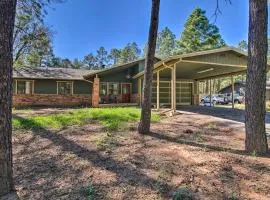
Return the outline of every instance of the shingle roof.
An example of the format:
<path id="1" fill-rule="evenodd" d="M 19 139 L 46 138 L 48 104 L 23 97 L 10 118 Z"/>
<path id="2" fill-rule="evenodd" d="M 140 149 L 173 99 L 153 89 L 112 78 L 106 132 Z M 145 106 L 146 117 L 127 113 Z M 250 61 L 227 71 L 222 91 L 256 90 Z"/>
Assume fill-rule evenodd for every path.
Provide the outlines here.
<path id="1" fill-rule="evenodd" d="M 81 69 L 61 68 L 27 68 L 23 67 L 25 68 L 17 68 L 13 69 L 13 78 L 23 78 L 42 79 L 56 79 L 75 80 L 84 80 L 83 76 L 87 74 L 91 73 L 94 71 L 99 71 L 97 70 L 89 70 Z"/>
<path id="2" fill-rule="evenodd" d="M 116 69 L 128 67 L 132 66 L 137 63 L 142 61 L 146 59 L 145 58 L 141 58 L 139 59 L 125 63 L 113 65 L 113 66 L 100 70 L 96 71 L 93 71 L 85 75 L 84 74 L 84 78 L 87 78 L 97 74 L 101 74 L 105 72 L 112 71 Z M 161 59 L 155 56 L 156 59 L 160 61 Z"/>

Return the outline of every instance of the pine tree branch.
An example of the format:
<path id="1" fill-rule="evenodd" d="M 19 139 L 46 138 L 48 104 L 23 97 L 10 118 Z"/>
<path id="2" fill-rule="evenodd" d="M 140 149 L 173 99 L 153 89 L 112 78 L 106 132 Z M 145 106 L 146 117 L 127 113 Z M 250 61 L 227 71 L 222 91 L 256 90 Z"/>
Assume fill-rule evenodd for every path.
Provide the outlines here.
<path id="1" fill-rule="evenodd" d="M 216 7 L 213 15 L 215 18 L 215 23 L 219 14 L 220 16 L 222 13 L 221 9 L 220 8 L 220 0 L 216 0 Z M 232 3 L 232 1 L 230 0 L 224 0 L 228 6 L 228 4 L 231 5 Z"/>

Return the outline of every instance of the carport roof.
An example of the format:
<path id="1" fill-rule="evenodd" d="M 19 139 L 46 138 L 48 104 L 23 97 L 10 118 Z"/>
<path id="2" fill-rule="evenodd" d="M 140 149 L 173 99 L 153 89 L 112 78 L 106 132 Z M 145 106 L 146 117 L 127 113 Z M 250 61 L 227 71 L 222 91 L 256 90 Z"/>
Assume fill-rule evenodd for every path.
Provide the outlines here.
<path id="1" fill-rule="evenodd" d="M 236 48 L 228 47 L 224 47 L 226 48 L 222 48 L 211 50 L 203 51 L 174 56 L 172 56 L 155 64 L 154 67 L 154 73 L 165 69 L 170 68 L 174 65 L 176 65 L 176 72 L 177 78 L 192 79 L 199 80 L 212 78 L 214 77 L 230 75 L 245 72 L 247 67 L 247 53 L 240 50 Z M 140 72 L 133 77 L 134 79 L 139 78 L 143 76 L 144 72 Z"/>

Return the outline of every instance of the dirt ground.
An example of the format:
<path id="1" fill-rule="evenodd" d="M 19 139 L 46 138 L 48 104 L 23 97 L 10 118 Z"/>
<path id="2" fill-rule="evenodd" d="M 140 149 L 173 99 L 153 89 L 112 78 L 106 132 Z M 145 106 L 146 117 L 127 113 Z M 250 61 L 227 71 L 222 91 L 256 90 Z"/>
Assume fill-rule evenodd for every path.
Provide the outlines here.
<path id="1" fill-rule="evenodd" d="M 185 186 L 191 191 L 194 199 L 255 199 L 259 200 L 270 199 L 270 156 L 261 157 L 254 155 L 246 155 L 244 151 L 244 127 L 243 123 L 197 113 L 182 111 L 175 116 L 164 119 L 160 122 L 152 125 L 152 133 L 144 136 L 139 136 L 136 131 L 136 124 L 131 124 L 129 129 L 114 133 L 107 133 L 103 127 L 96 123 L 89 124 L 84 126 L 75 126 L 61 130 L 17 131 L 13 133 L 14 157 L 14 175 L 16 188 L 20 198 L 25 200 L 34 199 L 91 199 L 90 197 L 97 199 L 139 199 L 143 200 L 162 199 L 170 199 L 175 191 L 179 188 Z"/>

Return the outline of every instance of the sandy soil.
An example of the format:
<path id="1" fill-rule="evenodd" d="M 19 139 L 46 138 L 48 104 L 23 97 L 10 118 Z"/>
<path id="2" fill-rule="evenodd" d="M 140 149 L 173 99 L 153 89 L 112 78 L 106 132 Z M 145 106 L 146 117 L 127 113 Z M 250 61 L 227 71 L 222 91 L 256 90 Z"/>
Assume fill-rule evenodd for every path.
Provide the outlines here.
<path id="1" fill-rule="evenodd" d="M 13 134 L 14 155 L 14 175 L 16 188 L 21 199 L 27 200 L 32 199 L 88 199 L 89 195 L 86 191 L 90 183 L 94 189 L 96 199 L 140 199 L 144 200 L 161 199 L 170 199 L 175 191 L 182 186 L 188 187 L 192 193 L 194 199 L 270 199 L 270 156 L 259 157 L 244 154 L 244 127 L 242 123 L 211 116 L 188 112 L 182 112 L 175 116 L 167 118 L 158 123 L 152 125 L 152 133 L 144 136 L 139 136 L 136 131 L 136 124 L 132 124 L 128 130 L 114 133 L 106 133 L 103 127 L 97 124 L 89 124 L 81 127 L 75 126 L 63 130 L 17 131 Z"/>

